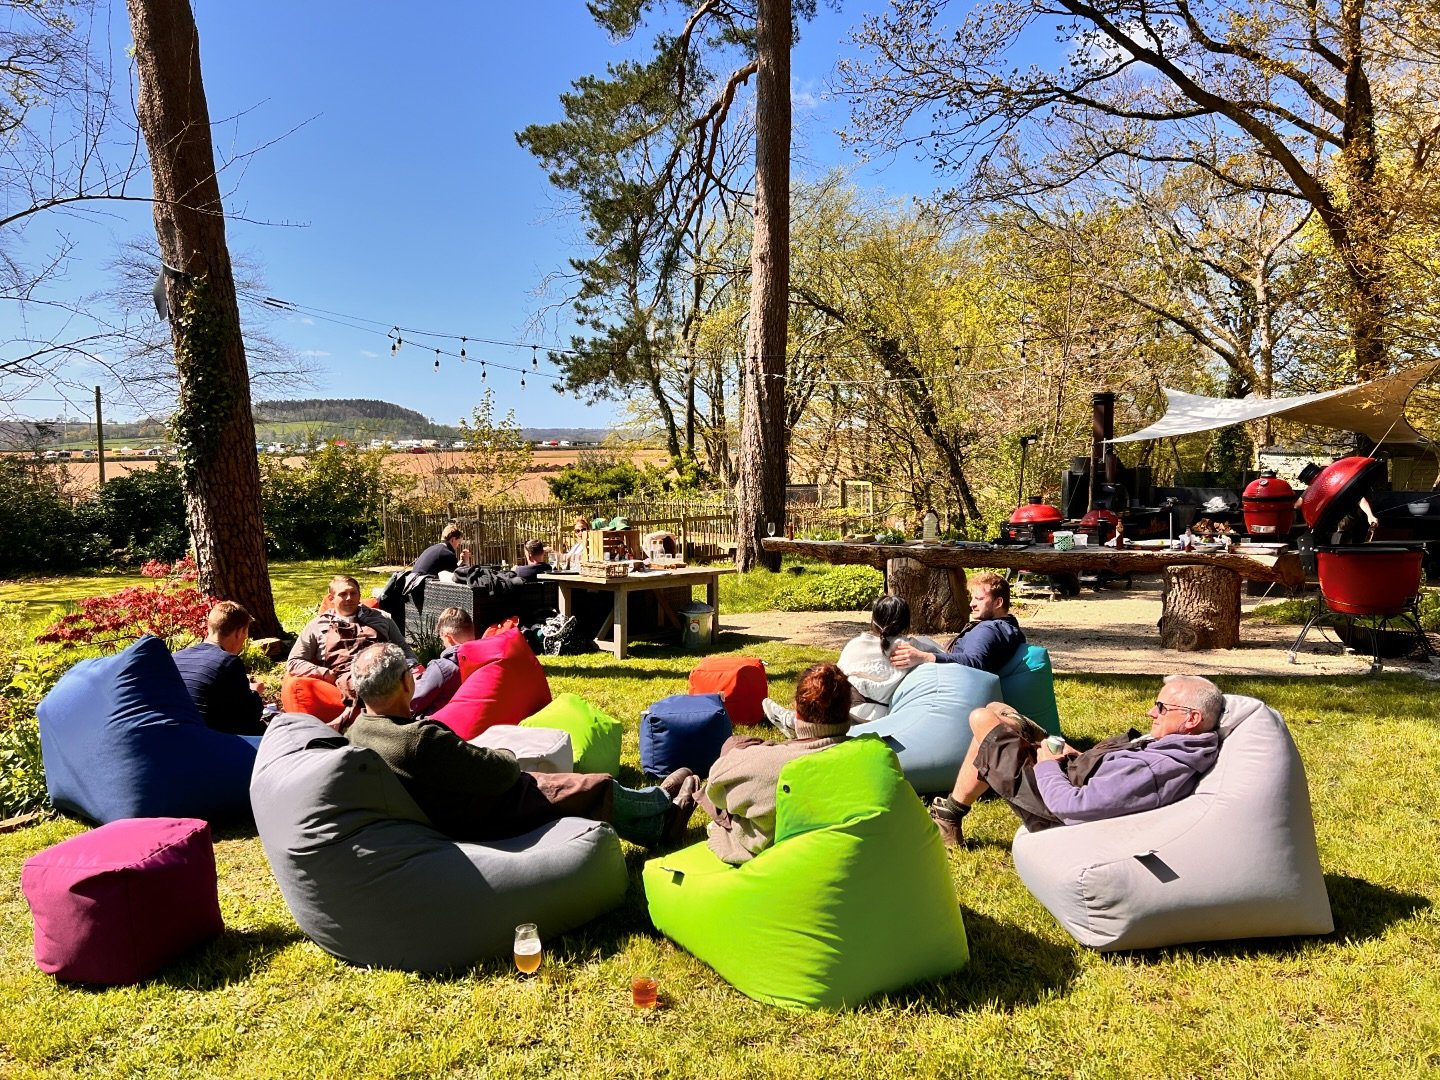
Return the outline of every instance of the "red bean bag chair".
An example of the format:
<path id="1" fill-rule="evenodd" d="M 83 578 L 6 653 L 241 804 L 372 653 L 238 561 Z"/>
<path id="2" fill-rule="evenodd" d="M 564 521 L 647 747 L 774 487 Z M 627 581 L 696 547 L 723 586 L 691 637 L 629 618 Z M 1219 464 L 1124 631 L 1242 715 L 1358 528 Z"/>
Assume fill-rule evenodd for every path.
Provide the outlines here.
<path id="1" fill-rule="evenodd" d="M 463 682 L 448 704 L 433 714 L 433 718 L 443 723 L 463 739 L 469 740 L 495 724 L 517 724 L 549 704 L 552 698 L 543 668 L 518 629 L 511 629 L 486 639 L 471 641 L 460 646 L 456 653 Z"/>
<path id="2" fill-rule="evenodd" d="M 281 695 L 282 711 L 289 713 L 305 713 L 316 717 L 322 721 L 328 723 L 338 718 L 344 709 L 343 695 L 336 685 L 319 678 L 286 674 L 282 680 Z"/>
<path id="3" fill-rule="evenodd" d="M 722 694 L 725 709 L 734 725 L 752 726 L 760 724 L 764 718 L 762 704 L 768 692 L 768 684 L 764 665 L 760 659 L 744 656 L 714 656 L 702 660 L 691 672 L 688 682 L 688 692 L 693 695 L 716 693 Z"/>

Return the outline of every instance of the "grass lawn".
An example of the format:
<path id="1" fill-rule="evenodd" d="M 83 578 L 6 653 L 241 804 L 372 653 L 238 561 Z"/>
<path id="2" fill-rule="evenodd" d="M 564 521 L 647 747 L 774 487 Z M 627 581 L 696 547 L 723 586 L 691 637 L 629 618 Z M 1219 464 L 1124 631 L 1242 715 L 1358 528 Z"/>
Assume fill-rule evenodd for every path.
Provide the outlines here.
<path id="1" fill-rule="evenodd" d="M 547 945 L 540 976 L 521 982 L 506 960 L 444 978 L 350 968 L 310 944 L 291 921 L 254 835 L 228 832 L 217 841 L 224 937 L 141 987 L 89 991 L 60 985 L 32 966 L 29 914 L 19 889 L 20 866 L 28 856 L 82 829 L 56 818 L 0 836 L 0 1074 L 7 1078 L 70 1076 L 260 1077 L 607 1076 L 845 1077 L 1440 1076 L 1440 743 L 1432 683 L 1389 674 L 1373 678 L 1223 679 L 1225 690 L 1262 697 L 1285 714 L 1305 762 L 1337 931 L 1328 938 L 1239 942 L 1107 957 L 1079 948 L 1018 882 L 1007 851 L 1016 821 L 1004 804 L 983 802 L 965 822 L 974 847 L 948 855 L 974 958 L 968 970 L 833 1014 L 794 1013 L 751 1002 L 650 928 L 637 878 L 643 854 L 628 848 L 633 884 L 624 907 Z M 626 766 L 638 768 L 637 723 L 643 706 L 683 689 L 693 656 L 641 642 L 623 663 L 605 654 L 543 659 L 554 692 L 579 692 L 624 721 Z M 1098 738 L 1142 716 L 1155 691 L 1156 677 L 1085 675 L 1058 679 L 1060 710 L 1072 739 Z M 720 648 L 766 659 L 775 696 L 788 701 L 798 673 L 825 652 L 724 635 Z M 665 1008 L 643 1015 L 629 1007 L 629 979 L 643 971 L 657 975 Z M 312 582 L 328 573 L 311 564 L 292 603 L 314 604 Z"/>

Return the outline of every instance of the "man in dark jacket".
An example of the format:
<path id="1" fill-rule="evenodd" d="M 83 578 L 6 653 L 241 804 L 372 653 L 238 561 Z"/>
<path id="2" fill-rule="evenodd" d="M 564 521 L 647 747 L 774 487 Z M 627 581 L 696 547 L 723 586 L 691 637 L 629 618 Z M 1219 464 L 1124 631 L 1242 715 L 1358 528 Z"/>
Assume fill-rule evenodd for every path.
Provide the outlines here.
<path id="1" fill-rule="evenodd" d="M 525 581 L 533 581 L 539 574 L 552 572 L 552 567 L 546 559 L 546 551 L 544 542 L 538 539 L 530 539 L 524 544 L 525 563 L 514 567 L 513 572 L 516 577 Z"/>
<path id="2" fill-rule="evenodd" d="M 240 656 L 248 639 L 252 618 L 244 608 L 234 602 L 221 601 L 212 608 L 207 617 L 207 636 L 205 640 L 175 653 L 174 660 L 189 693 L 208 726 L 216 730 L 236 735 L 262 735 L 265 729 L 261 719 L 264 703 L 260 695 L 262 684 L 250 678 Z"/>
<path id="3" fill-rule="evenodd" d="M 1133 730 L 1106 740 L 1084 753 L 1063 745 L 1057 752 L 1047 747 L 1045 730 L 1003 703 L 993 703 L 970 713 L 972 740 L 952 793 L 931 804 L 931 815 L 948 845 L 963 844 L 961 821 L 975 801 L 988 789 L 1003 797 L 1030 831 L 1126 815 L 1165 806 L 1191 794 L 1218 757 L 1220 740 L 1217 728 L 1224 705 L 1223 693 L 1211 681 L 1195 676 L 1170 676 L 1148 713 L 1151 723 L 1147 736 Z"/>
<path id="4" fill-rule="evenodd" d="M 657 787 L 637 790 L 624 787 L 605 774 L 524 773 L 513 755 L 506 751 L 473 746 L 437 720 L 409 715 L 414 686 L 404 653 L 394 644 L 367 647 L 351 665 L 351 678 L 365 709 L 345 732 L 351 742 L 372 749 L 385 761 L 435 827 L 458 841 L 483 841 L 515 837 L 561 817 L 578 816 L 611 823 L 621 838 L 646 847 L 675 844 L 682 838 L 694 808 L 698 782 L 688 769 L 676 770 Z"/>
<path id="5" fill-rule="evenodd" d="M 448 571 L 453 573 L 459 565 L 468 564 L 470 560 L 470 550 L 464 546 L 465 540 L 462 531 L 458 524 L 451 522 L 443 528 L 440 542 L 425 549 L 415 561 L 412 567 L 414 573 L 430 577 L 437 577 L 443 572 Z"/>
<path id="6" fill-rule="evenodd" d="M 898 669 L 910 668 L 923 663 L 955 663 L 997 673 L 1008 664 L 1025 644 L 1025 637 L 1013 615 L 1009 614 L 1010 594 L 1008 581 L 999 574 L 984 572 L 970 578 L 970 621 L 949 644 L 944 652 L 937 654 L 918 649 L 903 641 L 897 644 L 890 657 L 891 664 Z"/>

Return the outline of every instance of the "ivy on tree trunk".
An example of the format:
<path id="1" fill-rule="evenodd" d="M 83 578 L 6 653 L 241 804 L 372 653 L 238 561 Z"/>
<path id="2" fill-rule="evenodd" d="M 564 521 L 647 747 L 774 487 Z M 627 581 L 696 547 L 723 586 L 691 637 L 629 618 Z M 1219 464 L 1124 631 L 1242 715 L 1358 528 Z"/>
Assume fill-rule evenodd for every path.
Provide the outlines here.
<path id="1" fill-rule="evenodd" d="M 154 193 L 154 220 L 162 259 L 179 387 L 179 400 L 172 427 L 181 458 L 188 521 L 196 549 L 200 588 L 206 593 L 241 603 L 255 619 L 255 636 L 280 634 L 268 573 L 248 373 L 200 67 L 198 33 L 188 0 L 128 0 L 139 85 L 137 117 L 150 154 Z"/>

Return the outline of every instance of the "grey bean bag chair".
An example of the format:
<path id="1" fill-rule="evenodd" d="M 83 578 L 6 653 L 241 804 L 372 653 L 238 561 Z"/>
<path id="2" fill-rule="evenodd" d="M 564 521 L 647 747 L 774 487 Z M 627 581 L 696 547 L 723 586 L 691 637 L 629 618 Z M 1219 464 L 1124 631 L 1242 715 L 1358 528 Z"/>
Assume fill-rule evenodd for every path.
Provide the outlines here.
<path id="1" fill-rule="evenodd" d="M 1299 755 L 1281 716 L 1256 698 L 1227 695 L 1219 759 L 1191 796 L 1167 807 L 1123 817 L 1032 832 L 1021 827 L 1011 849 L 1016 868 L 1027 887 L 1079 942 L 1103 951 L 1148 948 L 1200 941 L 1330 933 L 1334 923 L 1319 862 L 1307 784 Z"/>
<path id="2" fill-rule="evenodd" d="M 290 713 L 275 717 L 261 742 L 249 791 L 259 835 L 288 907 L 302 930 L 328 953 L 355 965 L 437 973 L 510 953 L 516 924 L 537 923 L 542 940 L 585 922 L 622 902 L 628 879 L 617 836 L 607 824 L 569 817 L 500 844 L 456 843 L 437 831 L 377 754 L 351 744 L 312 716 Z"/>

